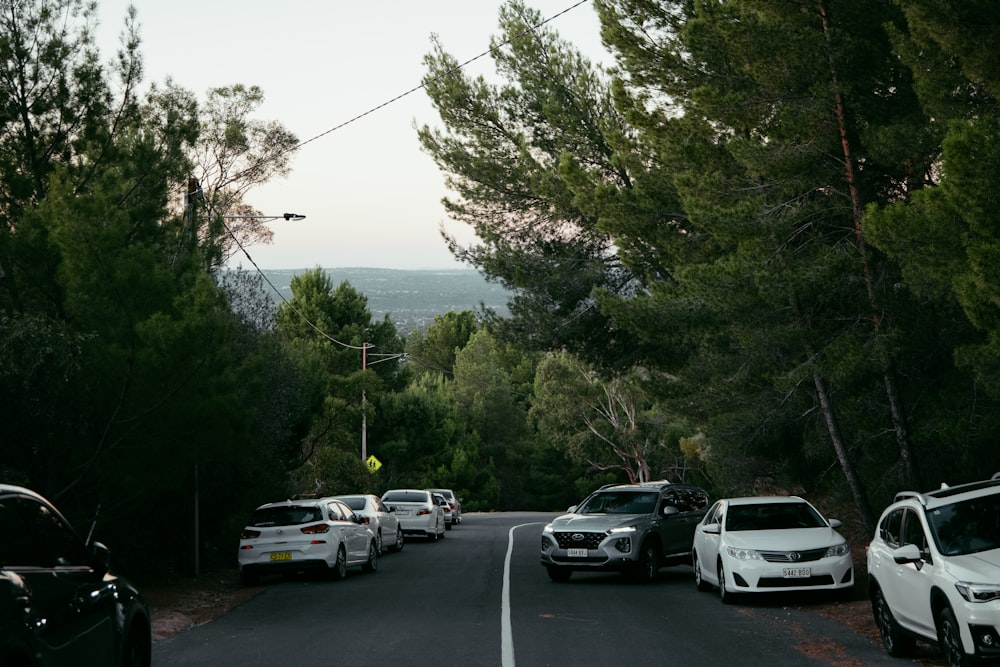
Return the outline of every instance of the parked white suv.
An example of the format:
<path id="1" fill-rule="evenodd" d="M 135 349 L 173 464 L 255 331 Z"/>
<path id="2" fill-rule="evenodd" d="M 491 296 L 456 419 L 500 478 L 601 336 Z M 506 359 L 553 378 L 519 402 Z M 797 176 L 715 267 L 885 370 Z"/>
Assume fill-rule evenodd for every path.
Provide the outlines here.
<path id="1" fill-rule="evenodd" d="M 1000 477 L 1000 472 L 990 480 L 943 488 L 927 493 L 901 492 L 882 514 L 867 553 L 869 588 L 873 612 L 886 652 L 893 656 L 907 655 L 915 639 L 938 643 L 949 667 L 965 667 L 990 659 L 1000 661 Z"/>

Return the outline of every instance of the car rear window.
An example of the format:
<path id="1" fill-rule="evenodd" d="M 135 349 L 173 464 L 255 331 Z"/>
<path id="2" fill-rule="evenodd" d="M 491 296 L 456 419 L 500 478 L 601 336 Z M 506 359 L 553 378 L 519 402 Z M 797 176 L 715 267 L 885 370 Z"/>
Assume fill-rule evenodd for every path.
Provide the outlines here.
<path id="1" fill-rule="evenodd" d="M 318 506 L 284 506 L 278 507 L 260 508 L 254 512 L 250 525 L 257 527 L 280 526 L 295 525 L 320 521 L 324 519 L 322 511 Z"/>
<path id="2" fill-rule="evenodd" d="M 340 500 L 354 511 L 365 509 L 366 502 L 364 497 L 342 497 L 338 499 Z"/>
<path id="3" fill-rule="evenodd" d="M 390 491 L 382 498 L 383 502 L 414 502 L 418 503 L 423 502 L 428 502 L 428 493 L 417 491 Z"/>

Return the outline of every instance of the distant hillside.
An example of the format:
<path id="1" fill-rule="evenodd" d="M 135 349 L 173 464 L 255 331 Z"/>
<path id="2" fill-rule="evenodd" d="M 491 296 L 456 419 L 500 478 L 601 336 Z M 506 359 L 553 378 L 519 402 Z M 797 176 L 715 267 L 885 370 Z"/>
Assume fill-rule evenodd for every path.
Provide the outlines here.
<path id="1" fill-rule="evenodd" d="M 508 313 L 507 300 L 509 293 L 499 285 L 488 283 L 479 272 L 473 269 L 424 270 L 402 270 L 371 268 L 328 268 L 327 272 L 335 286 L 346 281 L 367 297 L 369 309 L 375 319 L 381 319 L 387 312 L 401 334 L 405 335 L 414 330 L 423 330 L 433 323 L 434 317 L 450 311 L 479 310 L 480 302 L 505 317 Z M 290 284 L 292 277 L 306 269 L 288 270 L 264 270 L 263 272 L 285 299 L 292 298 Z"/>

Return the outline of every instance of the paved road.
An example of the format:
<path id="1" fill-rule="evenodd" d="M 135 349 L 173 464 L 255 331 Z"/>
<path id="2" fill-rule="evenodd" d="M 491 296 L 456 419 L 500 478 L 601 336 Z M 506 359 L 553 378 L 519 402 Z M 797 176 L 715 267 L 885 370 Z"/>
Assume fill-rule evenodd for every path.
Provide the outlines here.
<path id="1" fill-rule="evenodd" d="M 787 608 L 778 602 L 756 600 L 733 606 L 723 605 L 715 595 L 696 592 L 690 567 L 664 568 L 652 585 L 633 584 L 618 574 L 574 574 L 569 583 L 551 583 L 538 560 L 540 529 L 554 515 L 535 513 L 466 514 L 463 521 L 438 542 L 408 541 L 402 552 L 384 555 L 377 573 L 365 574 L 354 570 L 341 582 L 310 578 L 268 580 L 265 591 L 219 619 L 154 644 L 153 667 L 206 665 L 341 666 L 395 665 L 400 666 L 523 667 L 613 665 L 645 665 L 777 667 L 892 665 L 899 667 L 913 663 L 888 658 L 878 645 L 814 613 Z"/>

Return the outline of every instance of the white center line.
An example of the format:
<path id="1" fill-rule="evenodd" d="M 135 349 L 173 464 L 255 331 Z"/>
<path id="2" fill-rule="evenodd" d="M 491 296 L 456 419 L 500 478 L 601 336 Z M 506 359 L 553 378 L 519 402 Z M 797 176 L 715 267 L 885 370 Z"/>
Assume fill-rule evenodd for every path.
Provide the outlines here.
<path id="1" fill-rule="evenodd" d="M 515 667 L 514 652 L 510 614 L 510 564 L 513 546 L 513 539 L 514 531 L 518 528 L 535 525 L 544 525 L 542 521 L 514 526 L 510 529 L 508 535 L 508 542 L 504 565 L 502 589 L 501 628 L 501 667 Z"/>

